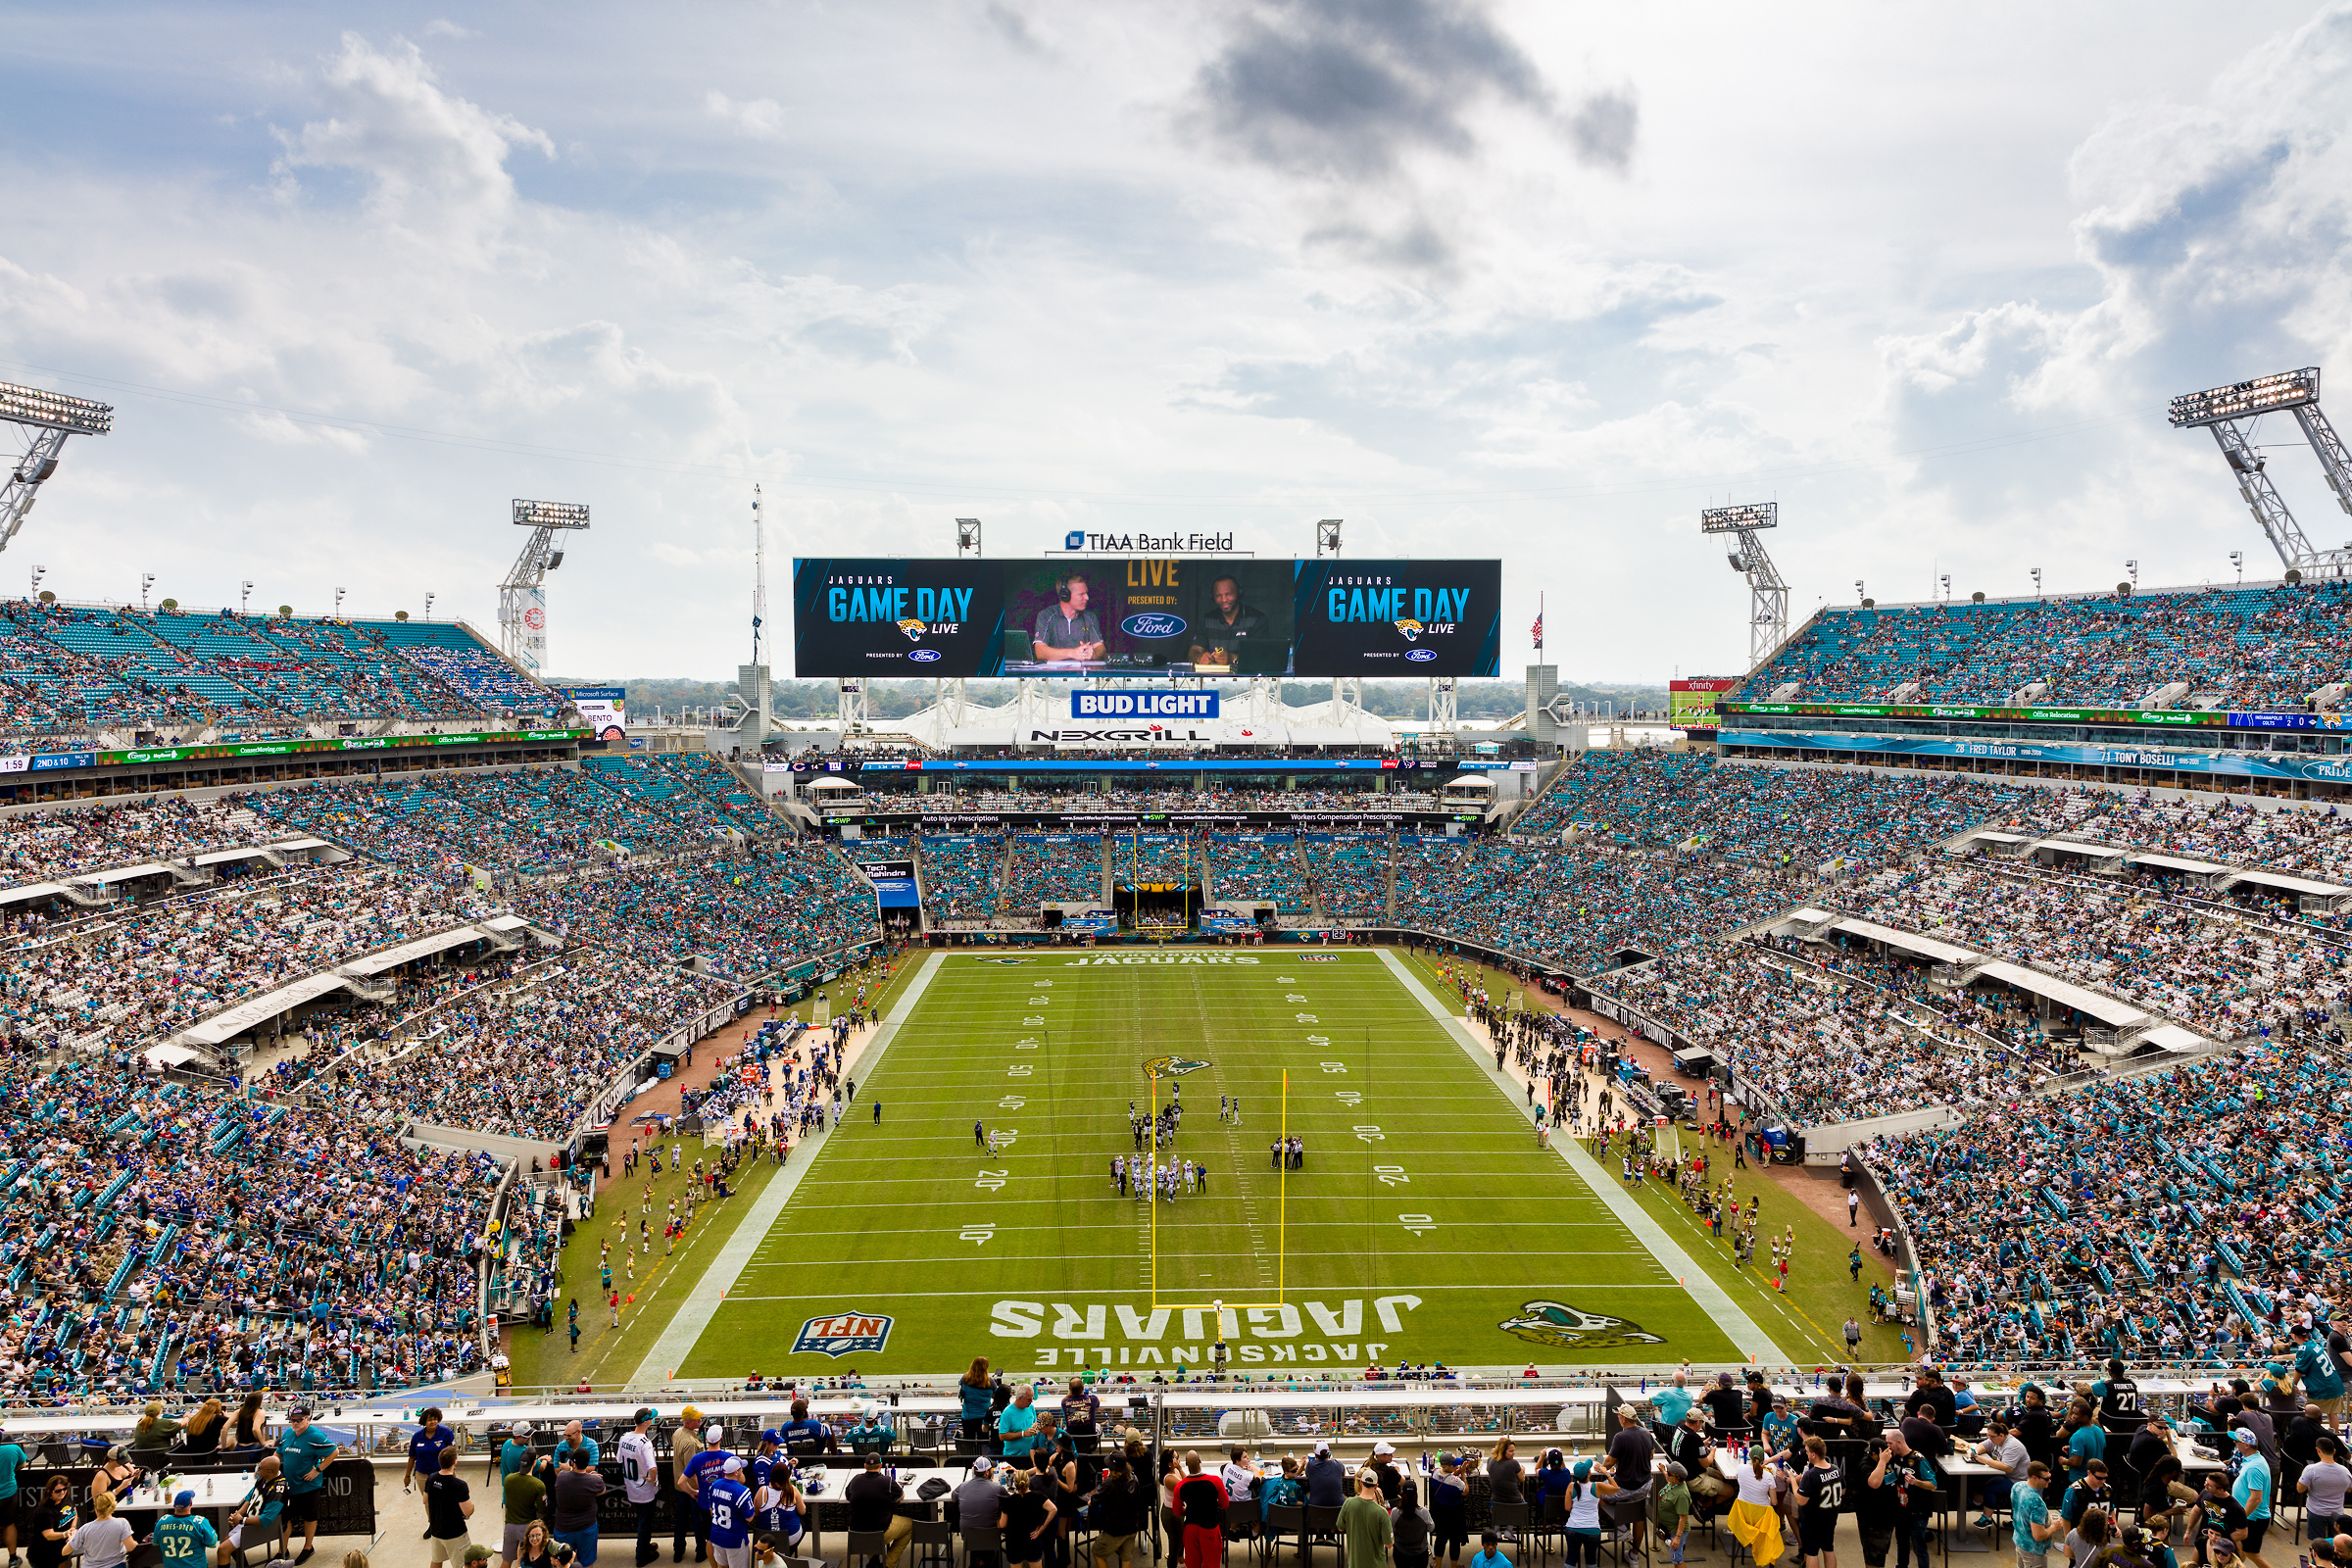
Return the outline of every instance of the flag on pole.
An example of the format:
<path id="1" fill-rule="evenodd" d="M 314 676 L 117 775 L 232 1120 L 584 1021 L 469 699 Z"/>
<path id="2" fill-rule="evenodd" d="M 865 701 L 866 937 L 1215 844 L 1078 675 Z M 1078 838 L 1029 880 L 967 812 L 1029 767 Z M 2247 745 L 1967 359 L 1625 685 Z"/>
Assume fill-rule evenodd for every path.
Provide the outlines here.
<path id="1" fill-rule="evenodd" d="M 1535 646 L 1541 648 L 1544 637 L 1544 621 L 1541 612 L 1533 624 L 1532 635 Z"/>

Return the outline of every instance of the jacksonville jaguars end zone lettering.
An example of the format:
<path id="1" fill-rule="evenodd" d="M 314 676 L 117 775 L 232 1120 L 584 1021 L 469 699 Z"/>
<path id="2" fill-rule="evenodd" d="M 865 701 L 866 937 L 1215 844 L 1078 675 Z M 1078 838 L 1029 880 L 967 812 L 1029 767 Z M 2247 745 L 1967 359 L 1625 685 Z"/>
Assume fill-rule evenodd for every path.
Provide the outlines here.
<path id="1" fill-rule="evenodd" d="M 1038 1366 L 1054 1366 L 1067 1356 L 1071 1365 L 1154 1366 L 1201 1364 L 1212 1342 L 1231 1341 L 1231 1357 L 1237 1363 L 1351 1365 L 1377 1358 L 1396 1341 L 1365 1341 L 1367 1300 L 1355 1297 L 1333 1304 L 1315 1300 L 1271 1307 L 1230 1308 L 1141 1308 L 1123 1303 L 1070 1303 L 1004 1299 L 992 1308 L 990 1334 L 1008 1339 L 1052 1338 L 1071 1344 L 1037 1348 Z M 1404 1314 L 1423 1304 L 1418 1296 L 1396 1295 L 1374 1298 L 1369 1304 L 1378 1330 L 1395 1336 L 1404 1330 Z M 1307 1339 L 1309 1321 L 1320 1338 Z M 1171 1327 L 1179 1333 L 1165 1346 Z"/>
<path id="2" fill-rule="evenodd" d="M 1408 1355 L 1406 1315 L 1423 1304 L 1420 1296 L 1398 1294 L 1260 1307 L 1140 1308 L 1132 1305 L 1003 1299 L 992 1308 L 990 1332 L 995 1338 L 1066 1342 L 1034 1347 L 1039 1365 L 1153 1366 L 1203 1365 L 1211 1342 L 1227 1341 L 1234 1364 L 1347 1367 L 1377 1359 L 1392 1348 Z M 1494 1325 L 1501 1334 L 1533 1347 L 1586 1350 L 1662 1344 L 1663 1338 L 1625 1318 L 1586 1310 L 1555 1299 L 1536 1298 Z M 1368 1305 L 1374 1330 L 1394 1337 L 1381 1341 L 1366 1340 Z"/>

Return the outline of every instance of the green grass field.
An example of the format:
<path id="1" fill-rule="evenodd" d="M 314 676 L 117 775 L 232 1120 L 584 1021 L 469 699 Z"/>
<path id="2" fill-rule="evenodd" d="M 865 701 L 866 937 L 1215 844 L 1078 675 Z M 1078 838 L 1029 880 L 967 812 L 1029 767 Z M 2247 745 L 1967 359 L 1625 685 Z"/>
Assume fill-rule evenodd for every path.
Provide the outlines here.
<path id="1" fill-rule="evenodd" d="M 1210 950 L 1155 956 L 1127 953 L 943 957 L 880 1058 L 860 1071 L 857 1108 L 816 1155 L 674 1370 L 682 1377 L 957 1370 L 977 1353 L 1015 1370 L 1201 1366 L 1222 1299 L 1236 1372 L 1342 1371 L 1373 1357 L 1482 1366 L 1740 1360 L 1736 1340 L 1558 1152 L 1538 1148 L 1524 1112 L 1378 954 Z M 1208 1191 L 1153 1206 L 1112 1191 L 1110 1157 L 1133 1152 L 1127 1103 L 1152 1100 L 1147 1062 L 1168 1056 L 1201 1064 L 1156 1082 L 1188 1106 L 1177 1150 L 1210 1168 Z M 890 1319 L 884 1346 L 836 1356 L 794 1348 L 808 1319 Z M 1308 1149 L 1305 1170 L 1278 1174 L 1267 1149 L 1286 1113 Z M 998 1131 L 1004 1151 L 993 1159 L 974 1144 L 975 1120 Z M 1240 1125 L 1218 1120 L 1219 1096 L 1241 1098 Z"/>

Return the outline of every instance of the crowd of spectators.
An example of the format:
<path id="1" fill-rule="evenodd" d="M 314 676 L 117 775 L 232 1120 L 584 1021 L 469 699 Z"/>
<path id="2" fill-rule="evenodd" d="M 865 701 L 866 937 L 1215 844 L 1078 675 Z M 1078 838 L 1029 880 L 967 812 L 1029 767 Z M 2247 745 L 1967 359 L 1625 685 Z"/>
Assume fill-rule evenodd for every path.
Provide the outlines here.
<path id="1" fill-rule="evenodd" d="M 25 1113 L 0 1129 L 0 1257 L 10 1313 L 0 1328 L 0 1396 L 12 1403 L 174 1390 L 405 1387 L 476 1368 L 474 1261 L 499 1170 L 487 1157 L 413 1148 L 368 1128 L 157 1080 L 124 1054 L 52 1070 L 19 1058 L 0 1063 L 0 1092 Z"/>
<path id="2" fill-rule="evenodd" d="M 2287 802 L 2253 803 L 2222 797 L 2200 800 L 2169 799 L 2147 792 L 2073 791 L 2027 818 L 2077 839 L 2243 867 L 2273 869 L 2352 887 L 2352 817 L 2333 806 Z"/>
<path id="3" fill-rule="evenodd" d="M 1008 912 L 1027 913 L 1048 902 L 1101 903 L 1103 893 L 1102 836 L 1089 833 L 1042 835 L 1022 834 L 1012 836 L 1011 862 L 1001 906 Z"/>
<path id="4" fill-rule="evenodd" d="M 1372 922 L 1388 919 L 1388 898 L 1393 839 L 1363 835 L 1309 834 L 1300 837 L 1315 897 L 1323 914 L 1334 921 Z"/>
<path id="5" fill-rule="evenodd" d="M 1783 768 L 1719 760 L 1711 757 L 1638 749 L 1588 753 L 1561 773 L 1512 826 L 1521 838 L 1553 836 L 1574 828 L 1580 837 L 1641 850 L 1675 849 L 1717 855 L 1768 865 L 1878 864 L 1918 852 L 1971 826 L 2024 810 L 2039 793 L 1963 774 L 1914 773 L 1891 775 L 1853 770 Z"/>
<path id="6" fill-rule="evenodd" d="M 128 804 L 95 806 L 0 816 L 0 881 L 21 884 L 152 861 L 184 860 L 203 852 L 279 842 L 292 835 L 234 800 L 194 801 L 183 797 L 165 797 Z"/>
<path id="7" fill-rule="evenodd" d="M 118 1048 L 162 1038 L 253 995 L 379 948 L 481 919 L 498 908 L 466 885 L 422 881 L 397 867 L 352 861 L 247 880 L 65 926 L 18 948 L 0 977 L 0 1029 L 21 1049 L 49 1051 L 101 1041 Z"/>
<path id="8" fill-rule="evenodd" d="M 2031 965 L 2087 988 L 2102 991 L 2225 1040 L 2277 1028 L 2291 1030 L 2327 1013 L 2344 995 L 2339 953 L 2316 932 L 2223 918 L 2133 885 L 2108 885 L 2087 877 L 1936 864 L 1885 871 L 1858 891 L 1856 911 L 1870 919 L 1928 933 L 1997 957 Z"/>
<path id="9" fill-rule="evenodd" d="M 1966 1106 L 2013 1102 L 2050 1076 L 2020 1054 L 1986 1050 L 1945 1016 L 1850 970 L 1830 972 L 1750 950 L 1708 955 L 1696 962 L 1672 957 L 1599 976 L 1590 983 L 1712 1053 L 1745 1083 L 1755 1084 L 1797 1125 L 1821 1125 L 1939 1105 Z"/>
<path id="10" fill-rule="evenodd" d="M 434 1012 L 428 1032 L 394 1045 L 328 1057 L 313 1054 L 262 1079 L 258 1087 L 288 1102 L 333 1110 L 358 1125 L 396 1130 L 410 1120 L 533 1139 L 566 1138 L 583 1110 L 649 1045 L 729 1000 L 738 988 L 601 947 L 568 948 L 554 961 L 535 961 L 512 984 L 482 989 Z"/>
<path id="11" fill-rule="evenodd" d="M 380 784 L 327 784 L 246 797 L 253 808 L 281 822 L 391 862 L 455 871 L 464 867 L 539 872 L 634 857 L 674 855 L 703 849 L 734 833 L 734 825 L 697 794 L 646 801 L 662 780 L 631 764 L 583 766 L 579 771 L 554 766 L 500 770 L 444 770 Z"/>
<path id="12" fill-rule="evenodd" d="M 926 906 L 935 916 L 958 919 L 984 919 L 996 913 L 1004 876 L 1005 839 L 998 834 L 973 837 L 926 835 L 917 840 Z"/>
<path id="13" fill-rule="evenodd" d="M 209 728 L 221 739 L 299 732 L 308 723 L 374 719 L 420 720 L 552 719 L 560 704 L 554 694 L 516 674 L 458 627 L 383 625 L 379 628 L 337 620 L 241 614 L 227 610 L 202 615 L 170 610 L 100 610 L 17 600 L 0 605 L 0 727 L 23 733 L 69 734 L 103 729 Z"/>
<path id="14" fill-rule="evenodd" d="M 2139 595 L 2105 594 L 2031 601 L 1829 608 L 1736 693 L 1736 700 L 1760 701 L 1792 684 L 1797 700 L 1944 704 L 2132 707 L 2179 682 L 2197 705 L 2256 710 L 2300 710 L 2315 690 L 2352 677 L 2352 585 L 2334 582 Z"/>
<path id="15" fill-rule="evenodd" d="M 1206 854 L 1214 883 L 1207 897 L 1219 901 L 1271 904 L 1280 912 L 1309 909 L 1312 901 L 1296 837 L 1289 834 L 1219 834 L 1206 838 Z"/>
<path id="16" fill-rule="evenodd" d="M 2046 1099 L 1984 1106 L 1955 1125 L 1879 1140 L 1863 1148 L 1913 1240 L 1942 1356 L 1957 1361 L 2123 1358 L 2255 1362 L 2294 1351 L 2315 1313 L 2324 1318 L 2352 1285 L 2332 1229 L 2344 1195 L 2332 1119 L 2325 1112 L 2352 1091 L 2352 1072 L 2337 1052 L 2255 1041 L 2216 1056 L 2138 1078 L 2099 1080 Z"/>
<path id="17" fill-rule="evenodd" d="M 834 846 L 814 841 L 781 841 L 696 858 L 624 866 L 575 878 L 525 885 L 516 891 L 516 908 L 568 939 L 612 947 L 650 962 L 683 964 L 700 960 L 716 973 L 745 980 L 878 939 L 875 892 Z"/>
<path id="18" fill-rule="evenodd" d="M 1111 872 L 1117 886 L 1167 885 L 1198 885 L 1202 871 L 1202 841 L 1192 834 L 1128 830 L 1116 834 L 1111 840 Z"/>

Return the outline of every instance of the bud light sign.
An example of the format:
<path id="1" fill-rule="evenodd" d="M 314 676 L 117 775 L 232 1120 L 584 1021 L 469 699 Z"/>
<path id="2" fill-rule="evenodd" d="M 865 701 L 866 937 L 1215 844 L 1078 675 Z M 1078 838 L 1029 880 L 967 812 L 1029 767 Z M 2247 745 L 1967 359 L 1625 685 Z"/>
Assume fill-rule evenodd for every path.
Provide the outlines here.
<path id="1" fill-rule="evenodd" d="M 1211 719 L 1219 718 L 1219 694 L 1212 691 L 1111 691 L 1096 690 L 1071 693 L 1071 715 L 1075 720 L 1100 717 Z"/>

